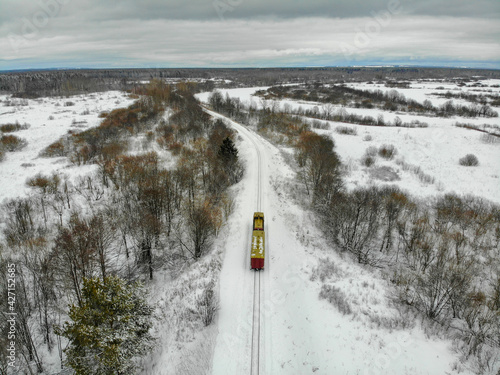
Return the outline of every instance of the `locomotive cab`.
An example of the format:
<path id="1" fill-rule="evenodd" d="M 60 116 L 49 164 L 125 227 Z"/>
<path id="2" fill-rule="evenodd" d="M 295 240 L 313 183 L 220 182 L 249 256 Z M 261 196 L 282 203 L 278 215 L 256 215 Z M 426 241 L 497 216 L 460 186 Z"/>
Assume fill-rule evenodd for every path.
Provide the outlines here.
<path id="1" fill-rule="evenodd" d="M 264 214 L 261 212 L 256 212 L 255 214 L 254 212 L 253 229 L 254 230 L 258 230 L 263 231 L 264 229 Z"/>

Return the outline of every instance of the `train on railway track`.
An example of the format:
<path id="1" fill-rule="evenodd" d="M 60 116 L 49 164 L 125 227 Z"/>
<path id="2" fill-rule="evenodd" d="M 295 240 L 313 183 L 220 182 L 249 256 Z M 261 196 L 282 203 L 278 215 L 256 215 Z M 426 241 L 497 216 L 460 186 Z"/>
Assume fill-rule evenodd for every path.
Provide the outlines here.
<path id="1" fill-rule="evenodd" d="M 251 269 L 254 270 L 259 270 L 259 271 L 264 269 L 265 252 L 265 242 L 264 219 L 264 213 L 260 212 L 255 212 L 253 219 L 253 227 L 251 247 Z"/>

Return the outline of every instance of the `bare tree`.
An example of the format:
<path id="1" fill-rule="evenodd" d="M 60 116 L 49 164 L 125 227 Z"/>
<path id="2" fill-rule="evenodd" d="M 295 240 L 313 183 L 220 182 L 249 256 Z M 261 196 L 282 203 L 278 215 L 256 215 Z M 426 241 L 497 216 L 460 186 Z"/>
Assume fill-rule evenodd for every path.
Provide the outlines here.
<path id="1" fill-rule="evenodd" d="M 185 240 L 179 237 L 180 242 L 182 247 L 190 253 L 195 259 L 199 258 L 204 254 L 211 244 L 211 241 L 215 233 L 216 227 L 216 221 L 213 216 L 216 216 L 216 208 L 210 204 L 208 200 L 203 200 L 195 203 L 193 207 L 186 212 L 186 219 L 185 217 L 187 239 Z"/>
<path id="2" fill-rule="evenodd" d="M 381 224 L 385 226 L 380 247 L 380 251 L 385 251 L 387 252 L 391 250 L 393 243 L 393 233 L 395 230 L 399 219 L 402 212 L 409 203 L 408 199 L 404 193 L 397 188 L 392 187 L 381 190 L 381 206 L 383 215 L 381 215 Z"/>
<path id="3" fill-rule="evenodd" d="M 359 263 L 376 265 L 380 261 L 373 253 L 374 245 L 373 241 L 375 240 L 379 226 L 379 222 L 377 218 L 379 213 L 379 192 L 375 189 L 358 189 L 351 193 L 344 193 L 336 194 L 330 201 L 328 206 L 323 206 L 320 211 L 324 228 L 332 240 L 340 246 L 342 250 L 353 253 L 356 257 Z"/>
<path id="4" fill-rule="evenodd" d="M 300 135 L 296 148 L 296 160 L 301 168 L 300 177 L 304 184 L 308 195 L 312 195 L 314 200 L 321 198 L 323 199 L 330 194 L 335 192 L 336 188 L 340 185 L 340 170 L 339 172 L 340 162 L 338 157 L 334 150 L 334 143 L 329 137 L 304 130 Z"/>
<path id="5" fill-rule="evenodd" d="M 73 290 L 78 303 L 81 303 L 81 287 L 83 278 L 88 278 L 93 276 L 96 262 L 95 261 L 98 246 L 97 241 L 87 222 L 76 213 L 73 213 L 68 227 L 60 227 L 57 235 L 52 253 L 54 260 L 54 266 L 57 267 L 59 275 L 64 275 L 64 281 L 69 281 Z"/>

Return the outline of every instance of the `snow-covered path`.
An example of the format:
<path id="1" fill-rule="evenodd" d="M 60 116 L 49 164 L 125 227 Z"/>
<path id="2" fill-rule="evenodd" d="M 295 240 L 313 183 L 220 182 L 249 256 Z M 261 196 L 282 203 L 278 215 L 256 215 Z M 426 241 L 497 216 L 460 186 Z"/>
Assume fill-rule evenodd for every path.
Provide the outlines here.
<path id="1" fill-rule="evenodd" d="M 341 374 L 385 374 L 389 375 L 454 373 L 451 369 L 456 358 L 450 349 L 450 342 L 427 337 L 419 326 L 405 329 L 387 329 L 374 321 L 394 318 L 395 311 L 386 303 L 386 285 L 370 272 L 333 252 L 324 253 L 322 237 L 309 222 L 306 213 L 287 199 L 277 186 L 293 176 L 293 172 L 286 164 L 277 148 L 253 132 L 221 115 L 208 111 L 212 116 L 222 119 L 239 133 L 240 139 L 238 145 L 240 158 L 246 163 L 246 175 L 237 187 L 234 211 L 231 215 L 220 282 L 220 308 L 217 337 L 212 368 L 212 375 L 258 374 L 262 375 Z M 335 263 L 337 284 L 347 291 L 346 301 L 351 304 L 356 313 L 344 315 L 329 303 L 318 298 L 320 281 L 311 281 L 311 271 L 326 254 Z M 253 214 L 257 210 L 265 213 L 266 247 L 265 271 L 257 273 L 251 271 L 249 256 Z M 260 336 L 258 373 L 252 365 L 253 304 L 255 275 L 260 276 Z"/>

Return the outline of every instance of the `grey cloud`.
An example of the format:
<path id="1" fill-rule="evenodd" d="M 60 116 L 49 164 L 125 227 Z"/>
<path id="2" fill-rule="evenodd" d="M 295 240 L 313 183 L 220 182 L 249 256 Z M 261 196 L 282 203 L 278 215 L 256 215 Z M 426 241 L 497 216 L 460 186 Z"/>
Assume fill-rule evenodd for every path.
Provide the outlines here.
<path id="1" fill-rule="evenodd" d="M 41 32 L 39 37 L 21 48 L 18 55 L 9 49 L 7 41 L 0 39 L 0 50 L 4 51 L 4 57 L 15 63 L 25 61 L 40 62 L 53 61 L 63 65 L 67 60 L 78 66 L 114 65 L 123 66 L 227 66 L 312 65 L 318 63 L 324 65 L 344 65 L 359 61 L 407 61 L 411 59 L 471 61 L 500 61 L 500 50 L 497 36 L 500 31 L 500 25 L 493 20 L 469 19 L 458 20 L 451 18 L 402 16 L 395 19 L 378 34 L 371 35 L 368 45 L 356 46 L 356 30 L 363 30 L 366 20 L 315 18 L 292 19 L 277 21 L 253 20 L 227 20 L 222 29 L 220 21 L 166 20 L 148 20 L 110 21 L 91 25 L 73 23 L 71 29 L 67 23 L 55 24 L 52 29 Z M 352 45 L 355 50 L 352 56 L 344 56 L 341 43 Z M 478 24 L 484 29 L 477 34 Z"/>
<path id="2" fill-rule="evenodd" d="M 487 61 L 500 62 L 500 24 L 497 17 L 500 0 L 463 1 L 459 0 L 375 0 L 367 2 L 358 0 L 317 1 L 282 0 L 267 2 L 260 0 L 145 0 L 140 2 L 131 0 L 114 1 L 80 0 L 0 0 L 0 67 L 16 67 L 26 64 L 68 66 L 202 66 L 324 65 L 349 64 L 358 61 L 401 61 L 407 59 L 469 61 L 481 59 Z M 61 4 L 43 26 L 14 49 L 8 35 L 13 33 L 23 37 L 23 21 L 33 21 L 33 17 L 50 4 Z M 373 30 L 373 13 L 388 9 L 399 1 L 401 13 L 395 16 L 376 33 L 369 36 L 370 43 L 358 49 L 355 44 L 358 31 Z M 355 46 L 356 51 L 348 60 L 343 54 L 341 43 Z M 217 8 L 213 5 L 224 3 L 232 8 Z M 227 9 L 222 14 L 224 21 L 219 18 L 221 9 Z"/>
<path id="3" fill-rule="evenodd" d="M 500 1 L 496 0 L 427 0 L 409 1 L 406 6 L 406 1 L 402 0 L 403 3 L 410 14 L 438 16 L 463 17 L 469 17 L 500 18 Z"/>
<path id="4" fill-rule="evenodd" d="M 82 22 L 94 20 L 102 21 L 107 20 L 141 19 L 141 20 L 162 19 L 179 20 L 183 19 L 204 20 L 226 19 L 273 18 L 322 17 L 335 18 L 353 18 L 370 16 L 374 13 L 386 10 L 391 7 L 398 7 L 406 14 L 441 16 L 500 18 L 500 1 L 494 0 L 355 0 L 229 0 L 125 0 L 118 1 L 106 0 L 0 0 L 0 24 L 19 18 L 32 16 L 41 9 L 60 4 L 60 16 L 71 15 L 78 16 Z"/>

